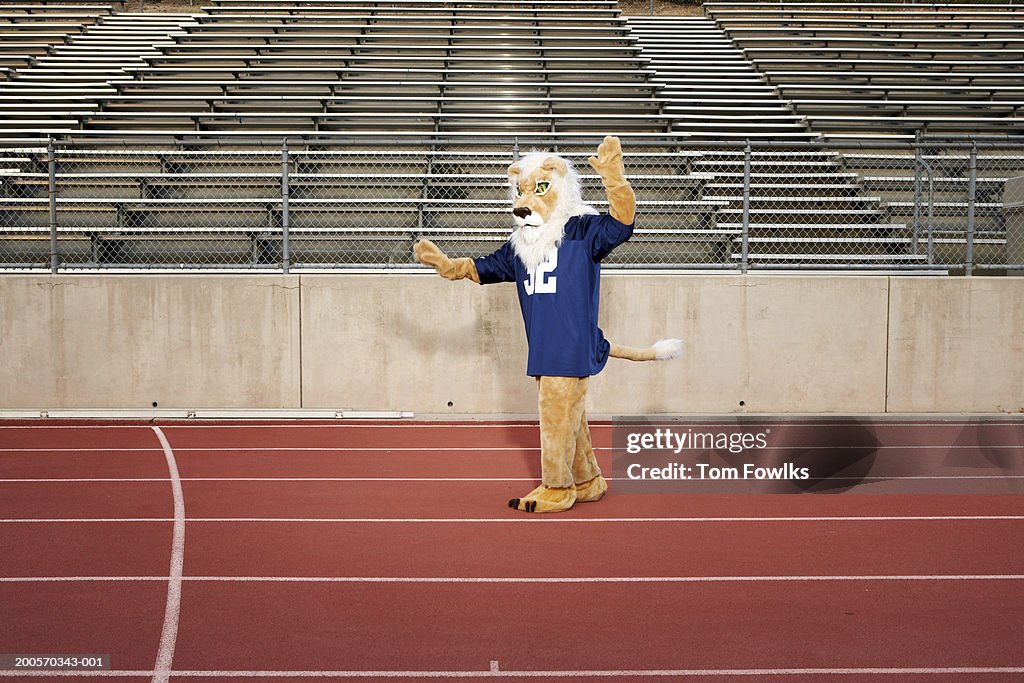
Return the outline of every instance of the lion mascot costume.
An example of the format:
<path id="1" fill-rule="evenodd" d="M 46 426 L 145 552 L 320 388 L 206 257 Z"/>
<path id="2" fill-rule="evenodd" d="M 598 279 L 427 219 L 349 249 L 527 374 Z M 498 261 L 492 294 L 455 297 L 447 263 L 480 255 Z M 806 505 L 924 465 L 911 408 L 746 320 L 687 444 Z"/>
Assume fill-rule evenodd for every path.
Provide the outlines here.
<path id="1" fill-rule="evenodd" d="M 509 507 L 530 512 L 566 511 L 578 502 L 598 501 L 608 489 L 593 451 L 584 405 L 590 376 L 601 372 L 609 356 L 634 360 L 665 360 L 680 355 L 683 343 L 676 339 L 661 340 L 645 350 L 608 343 L 598 325 L 600 261 L 632 235 L 636 205 L 635 194 L 625 175 L 620 140 L 609 135 L 588 162 L 600 176 L 609 201 L 609 214 L 601 214 L 582 201 L 579 176 L 567 160 L 544 152 L 525 155 L 507 169 L 513 197 L 514 230 L 509 240 L 495 252 L 482 258 L 448 258 L 432 241 L 420 240 L 414 247 L 416 259 L 450 280 L 469 279 L 479 284 L 515 281 L 528 341 L 527 374 L 537 379 L 541 441 L 541 485 L 523 497 L 510 500 Z"/>

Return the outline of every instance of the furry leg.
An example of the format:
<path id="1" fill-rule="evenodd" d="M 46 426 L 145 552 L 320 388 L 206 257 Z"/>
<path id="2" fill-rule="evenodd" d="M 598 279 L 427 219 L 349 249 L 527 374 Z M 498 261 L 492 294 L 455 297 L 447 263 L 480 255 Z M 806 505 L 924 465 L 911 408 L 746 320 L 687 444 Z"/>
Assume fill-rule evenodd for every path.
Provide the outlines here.
<path id="1" fill-rule="evenodd" d="M 576 442 L 584 408 L 584 401 L 589 378 L 559 377 L 540 377 L 539 382 L 539 410 L 541 437 L 542 483 L 551 488 L 572 488 L 575 482 L 571 468 L 576 449 Z"/>
<path id="2" fill-rule="evenodd" d="M 572 468 L 576 491 L 576 502 L 591 502 L 599 500 L 608 489 L 607 482 L 601 475 L 601 471 L 593 450 L 586 414 L 584 410 L 578 432 L 576 442 L 575 456 L 573 461 Z"/>
<path id="3" fill-rule="evenodd" d="M 572 467 L 576 452 L 576 444 L 585 405 L 584 401 L 589 378 L 557 377 L 545 377 L 538 378 L 540 427 L 541 433 L 541 473 L 542 485 L 522 498 L 509 500 L 509 506 L 521 510 L 541 512 L 552 512 L 570 509 L 576 501 L 576 490 Z"/>

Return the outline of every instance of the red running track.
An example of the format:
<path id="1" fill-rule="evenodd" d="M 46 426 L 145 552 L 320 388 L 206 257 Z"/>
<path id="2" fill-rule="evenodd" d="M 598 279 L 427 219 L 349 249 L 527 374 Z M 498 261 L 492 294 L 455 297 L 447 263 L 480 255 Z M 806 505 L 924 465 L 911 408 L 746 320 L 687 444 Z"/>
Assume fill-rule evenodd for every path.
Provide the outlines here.
<path id="1" fill-rule="evenodd" d="M 532 516 L 506 509 L 504 501 L 532 489 L 538 474 L 536 425 L 160 424 L 169 455 L 150 424 L 0 423 L 0 653 L 110 653 L 116 680 L 488 679 L 778 681 L 1024 681 L 1024 547 L 1024 498 L 1007 495 L 616 495 L 560 515 Z M 610 428 L 593 427 L 602 465 L 609 470 Z M 180 476 L 182 515 L 176 517 L 171 462 Z M 25 680 L 67 680 L 59 676 L 6 671 Z M 182 561 L 180 583 L 171 567 L 177 551 Z M 185 532 L 175 547 L 175 525 Z"/>

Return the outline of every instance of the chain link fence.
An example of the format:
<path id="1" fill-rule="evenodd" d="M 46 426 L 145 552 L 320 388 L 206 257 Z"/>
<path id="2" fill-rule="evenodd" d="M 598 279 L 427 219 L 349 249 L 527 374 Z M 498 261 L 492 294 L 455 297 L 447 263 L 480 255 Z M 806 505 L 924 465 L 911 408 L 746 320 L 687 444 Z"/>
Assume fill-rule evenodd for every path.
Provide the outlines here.
<path id="1" fill-rule="evenodd" d="M 520 152 L 533 151 L 509 139 L 506 144 L 444 145 L 410 142 L 395 146 L 326 146 L 277 144 L 245 149 L 97 149 L 68 145 L 0 151 L 0 269 L 70 271 L 80 269 L 235 269 L 266 270 L 416 267 L 411 247 L 418 238 L 430 238 L 451 255 L 478 256 L 492 252 L 508 238 L 512 226 L 506 168 Z M 604 261 L 607 267 L 752 270 L 795 269 L 984 271 L 1017 269 L 1024 263 L 1024 179 L 1024 146 L 966 141 L 900 143 L 702 143 L 683 140 L 626 143 L 625 168 L 639 200 L 635 235 Z M 585 161 L 597 144 L 561 142 L 550 149 L 571 160 L 582 175 L 584 199 L 603 212 L 608 208 L 600 180 Z"/>

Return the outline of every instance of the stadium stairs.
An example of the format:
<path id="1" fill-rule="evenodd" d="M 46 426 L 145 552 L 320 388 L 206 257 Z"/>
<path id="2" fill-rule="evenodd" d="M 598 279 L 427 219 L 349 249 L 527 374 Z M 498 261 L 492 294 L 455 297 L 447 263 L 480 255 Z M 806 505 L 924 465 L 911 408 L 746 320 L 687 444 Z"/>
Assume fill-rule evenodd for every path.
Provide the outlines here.
<path id="1" fill-rule="evenodd" d="M 857 175 L 843 168 L 833 152 L 777 148 L 767 151 L 761 147 L 751 159 L 749 257 L 750 263 L 826 263 L 848 259 L 852 253 L 863 262 L 883 264 L 920 262 L 922 255 L 909 249 L 913 239 L 905 223 L 894 222 L 879 198 L 864 191 Z M 673 129 L 687 132 L 693 138 L 772 141 L 791 140 L 811 141 L 820 138 L 753 66 L 725 32 L 707 17 L 646 17 L 629 19 L 629 25 L 655 70 L 655 77 L 667 85 L 659 95 L 668 101 L 663 111 L 673 116 Z M 695 171 L 715 175 L 705 187 L 705 196 L 730 202 L 716 215 L 718 228 L 733 232 L 728 258 L 740 259 L 744 158 L 741 150 L 718 150 L 693 163 Z"/>

